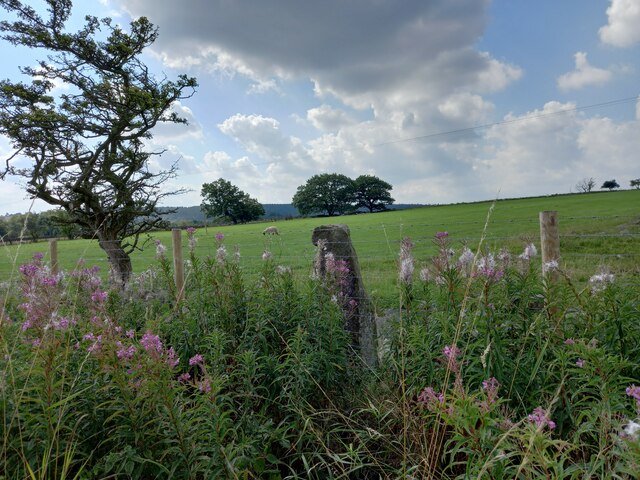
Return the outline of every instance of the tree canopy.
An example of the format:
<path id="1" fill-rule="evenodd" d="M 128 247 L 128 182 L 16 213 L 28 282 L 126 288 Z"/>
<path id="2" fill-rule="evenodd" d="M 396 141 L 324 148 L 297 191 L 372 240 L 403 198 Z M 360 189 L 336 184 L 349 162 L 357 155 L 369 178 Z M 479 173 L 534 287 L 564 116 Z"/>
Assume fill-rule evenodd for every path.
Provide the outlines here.
<path id="1" fill-rule="evenodd" d="M 354 189 L 356 204 L 357 207 L 367 208 L 371 212 L 378 210 L 385 210 L 387 205 L 392 204 L 395 200 L 391 197 L 390 192 L 393 186 L 373 175 L 362 175 L 354 180 Z"/>
<path id="2" fill-rule="evenodd" d="M 615 188 L 619 188 L 620 186 L 616 181 L 615 179 L 611 180 L 608 180 L 603 183 L 601 187 L 601 189 L 607 188 L 610 191 Z"/>
<path id="3" fill-rule="evenodd" d="M 355 190 L 354 181 L 345 175 L 333 173 L 334 174 L 320 174 L 312 176 L 305 184 L 298 187 L 297 191 L 292 200 L 293 207 L 294 205 L 302 215 L 307 215 L 313 213 L 325 213 L 330 216 L 337 214 L 342 214 L 354 209 L 355 195 Z"/>
<path id="4" fill-rule="evenodd" d="M 634 179 L 630 180 L 630 185 L 631 187 L 635 187 L 636 189 L 640 189 L 640 178 L 636 178 L 638 179 Z"/>
<path id="5" fill-rule="evenodd" d="M 149 167 L 149 160 L 163 151 L 149 151 L 144 143 L 152 137 L 152 129 L 161 122 L 187 123 L 170 108 L 177 101 L 191 96 L 197 86 L 196 79 L 182 75 L 175 81 L 154 77 L 138 56 L 157 39 L 158 31 L 145 17 L 132 21 L 128 33 L 107 18 L 86 17 L 85 27 L 75 33 L 66 32 L 65 25 L 71 14 L 71 0 L 48 0 L 48 18 L 43 18 L 34 8 L 17 0 L 0 0 L 0 6 L 18 19 L 0 21 L 1 38 L 16 45 L 45 50 L 49 55 L 34 67 L 22 67 L 21 72 L 31 79 L 29 83 L 0 82 L 0 133 L 9 138 L 14 149 L 0 174 L 25 177 L 27 193 L 67 212 L 69 221 L 78 225 L 87 233 L 95 236 L 107 254 L 116 280 L 123 286 L 128 280 L 131 272 L 130 253 L 137 247 L 139 235 L 163 223 L 156 206 L 161 199 L 182 191 L 164 192 L 160 188 L 166 180 L 175 176 L 175 167 L 153 173 Z M 54 83 L 64 83 L 69 88 L 54 92 Z M 32 162 L 27 168 L 15 162 L 25 158 Z"/>
<path id="6" fill-rule="evenodd" d="M 257 201 L 226 180 L 220 178 L 217 181 L 203 184 L 201 193 L 203 200 L 201 207 L 203 211 L 208 217 L 225 218 L 231 220 L 234 224 L 243 223 L 254 220 L 265 214 L 263 206 Z"/>

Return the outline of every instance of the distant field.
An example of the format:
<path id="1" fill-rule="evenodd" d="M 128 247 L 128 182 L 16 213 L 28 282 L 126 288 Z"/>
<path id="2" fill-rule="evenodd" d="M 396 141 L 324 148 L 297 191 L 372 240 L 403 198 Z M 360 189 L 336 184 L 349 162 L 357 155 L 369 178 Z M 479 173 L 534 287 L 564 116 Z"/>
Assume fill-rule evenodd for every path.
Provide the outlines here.
<path id="1" fill-rule="evenodd" d="M 436 251 L 431 239 L 436 232 L 447 231 L 457 251 L 465 241 L 473 250 L 478 246 L 492 202 L 426 207 L 406 210 L 328 218 L 299 219 L 275 222 L 281 235 L 276 237 L 266 237 L 261 234 L 267 223 L 198 229 L 197 254 L 202 257 L 215 254 L 217 246 L 214 235 L 222 232 L 225 236 L 224 243 L 230 253 L 239 245 L 243 266 L 248 272 L 257 271 L 264 249 L 270 250 L 278 264 L 289 266 L 302 275 L 309 274 L 314 253 L 311 236 L 314 226 L 339 222 L 348 225 L 357 251 L 366 287 L 376 297 L 392 297 L 396 278 L 396 262 L 400 240 L 407 235 L 416 243 L 414 253 L 419 265 L 426 262 Z M 520 253 L 527 238 L 539 246 L 538 212 L 546 210 L 557 210 L 559 219 L 562 257 L 566 267 L 582 281 L 604 266 L 618 273 L 636 278 L 640 272 L 640 191 L 629 190 L 500 201 L 496 202 L 487 225 L 484 246 L 495 251 L 505 246 L 513 253 Z M 59 262 L 64 270 L 73 269 L 79 259 L 84 258 L 87 265 L 98 265 L 107 270 L 106 258 L 94 240 L 58 241 Z M 47 243 L 15 245 L 0 248 L 0 282 L 18 276 L 18 267 L 38 251 L 47 253 Z M 154 262 L 155 247 L 151 240 L 132 256 L 135 272 L 141 272 Z M 171 232 L 155 232 L 152 237 L 170 247 Z M 184 233 L 183 247 L 186 254 L 187 244 Z"/>

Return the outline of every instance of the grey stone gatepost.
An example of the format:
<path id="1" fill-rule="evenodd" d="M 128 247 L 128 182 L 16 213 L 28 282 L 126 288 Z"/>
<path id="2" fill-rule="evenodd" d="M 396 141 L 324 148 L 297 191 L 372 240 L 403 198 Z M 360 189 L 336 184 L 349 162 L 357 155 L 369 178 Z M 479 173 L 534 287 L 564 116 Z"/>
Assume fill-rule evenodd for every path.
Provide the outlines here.
<path id="1" fill-rule="evenodd" d="M 344 297 L 342 304 L 345 312 L 345 330 L 351 334 L 352 347 L 361 357 L 365 364 L 371 368 L 375 368 L 378 363 L 376 322 L 372 304 L 367 295 L 363 285 L 357 255 L 351 241 L 349 227 L 340 223 L 339 225 L 325 225 L 314 228 L 311 242 L 318 247 L 319 242 L 323 248 L 319 248 L 314 263 L 314 275 L 321 278 L 326 276 L 327 254 L 332 254 L 336 261 L 344 260 L 348 268 L 348 272 L 341 287 L 341 291 Z"/>

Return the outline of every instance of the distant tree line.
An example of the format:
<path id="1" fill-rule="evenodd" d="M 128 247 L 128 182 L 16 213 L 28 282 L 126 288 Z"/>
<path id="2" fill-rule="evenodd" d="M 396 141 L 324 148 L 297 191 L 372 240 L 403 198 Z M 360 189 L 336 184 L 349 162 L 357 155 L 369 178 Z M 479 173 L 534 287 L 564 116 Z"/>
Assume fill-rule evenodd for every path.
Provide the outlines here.
<path id="1" fill-rule="evenodd" d="M 576 184 L 576 188 L 579 193 L 588 193 L 592 191 L 596 185 L 596 180 L 592 177 L 585 177 Z M 604 181 L 600 188 L 603 189 L 607 189 L 611 191 L 620 187 L 619 183 L 614 179 Z M 640 178 L 630 180 L 630 187 L 640 189 Z"/>
<path id="2" fill-rule="evenodd" d="M 304 185 L 299 186 L 292 200 L 292 204 L 301 215 L 324 214 L 331 216 L 350 213 L 363 209 L 372 212 L 385 210 L 396 201 L 390 195 L 392 185 L 372 175 L 361 175 L 354 180 L 344 175 L 335 173 L 313 175 Z M 235 224 L 253 221 L 265 215 L 264 206 L 227 180 L 221 178 L 213 182 L 203 184 L 201 192 L 203 199 L 201 209 L 204 214 L 215 221 L 226 221 Z"/>
<path id="3" fill-rule="evenodd" d="M 72 239 L 81 236 L 82 232 L 80 227 L 74 223 L 69 221 L 68 217 L 65 212 L 57 210 L 51 210 L 40 213 L 19 214 L 6 215 L 0 218 L 0 236 L 5 243 L 11 243 L 22 240 L 36 242 L 41 239 L 48 238 L 65 238 Z"/>

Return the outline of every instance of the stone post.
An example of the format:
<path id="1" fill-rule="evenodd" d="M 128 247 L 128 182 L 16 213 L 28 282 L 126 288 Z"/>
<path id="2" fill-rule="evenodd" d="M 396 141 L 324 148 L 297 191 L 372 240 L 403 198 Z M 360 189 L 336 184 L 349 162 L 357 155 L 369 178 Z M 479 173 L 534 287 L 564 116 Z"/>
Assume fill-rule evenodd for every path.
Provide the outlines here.
<path id="1" fill-rule="evenodd" d="M 356 252 L 351 242 L 348 225 L 325 225 L 314 228 L 312 241 L 317 247 L 319 243 L 324 247 L 318 250 L 314 264 L 314 275 L 324 278 L 327 272 L 327 254 L 331 253 L 336 261 L 344 260 L 348 269 L 345 280 L 341 286 L 343 308 L 345 312 L 345 330 L 351 335 L 352 347 L 361 357 L 365 364 L 371 368 L 376 368 L 378 361 L 376 323 L 372 305 L 365 291 L 363 284 Z"/>

